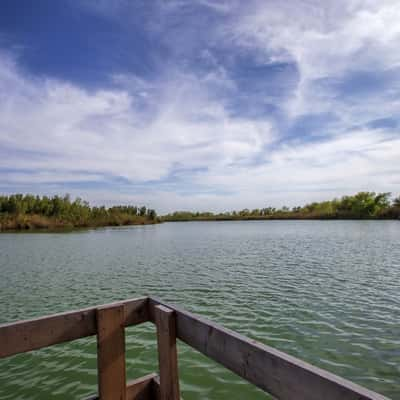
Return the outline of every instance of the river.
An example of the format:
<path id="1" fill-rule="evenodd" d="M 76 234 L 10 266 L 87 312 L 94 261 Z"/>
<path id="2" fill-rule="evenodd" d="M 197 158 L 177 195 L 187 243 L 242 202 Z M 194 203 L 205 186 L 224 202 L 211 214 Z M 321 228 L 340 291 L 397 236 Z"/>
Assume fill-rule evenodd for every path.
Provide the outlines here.
<path id="1" fill-rule="evenodd" d="M 8 233 L 0 235 L 0 322 L 6 322 L 150 294 L 204 316 L 248 336 L 342 376 L 394 399 L 400 398 L 400 221 L 227 221 L 223 222 L 190 222 L 102 229 L 64 233 Z M 94 337 L 0 360 L 0 399 L 79 399 L 96 392 L 96 342 Z M 179 343 L 179 360 L 182 395 L 184 399 L 265 399 L 265 394 L 183 344 Z M 157 370 L 155 329 L 147 324 L 126 329 L 127 378 L 138 377 Z"/>

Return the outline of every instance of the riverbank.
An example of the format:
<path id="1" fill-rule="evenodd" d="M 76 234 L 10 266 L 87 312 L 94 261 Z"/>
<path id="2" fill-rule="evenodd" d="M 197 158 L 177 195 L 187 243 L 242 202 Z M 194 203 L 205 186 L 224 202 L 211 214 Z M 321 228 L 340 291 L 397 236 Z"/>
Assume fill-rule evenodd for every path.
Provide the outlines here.
<path id="1" fill-rule="evenodd" d="M 291 208 L 285 207 L 279 208 L 269 207 L 250 210 L 246 209 L 216 213 L 208 212 L 178 211 L 159 217 L 154 209 L 150 209 L 143 206 L 114 206 L 107 208 L 105 206 L 95 207 L 77 197 L 73 202 L 68 195 L 51 197 L 16 194 L 8 196 L 0 196 L 0 231 L 49 230 L 66 230 L 115 226 L 156 224 L 162 222 L 211 221 L 283 220 L 400 220 L 400 197 L 391 200 L 391 193 L 360 192 L 352 196 L 344 196 L 339 199 L 317 202 Z"/>
<path id="2" fill-rule="evenodd" d="M 170 217 L 161 217 L 161 222 L 186 222 L 197 221 L 201 222 L 236 221 L 287 221 L 312 220 L 327 221 L 336 220 L 340 221 L 353 220 L 367 220 L 371 221 L 376 220 L 400 220 L 400 216 L 388 217 L 342 217 L 328 216 L 324 217 L 318 216 L 313 217 L 311 216 L 295 216 L 292 215 L 288 216 L 261 216 L 233 217 L 220 216 L 208 217 L 178 218 Z"/>
<path id="3" fill-rule="evenodd" d="M 251 209 L 246 208 L 241 210 L 216 213 L 208 212 L 177 211 L 162 217 L 164 221 L 191 221 L 195 220 L 202 221 L 255 220 L 330 220 L 335 219 L 340 220 L 359 219 L 400 219 L 400 196 L 391 201 L 391 193 L 360 192 L 352 196 L 344 196 L 339 199 L 310 203 L 303 206 L 294 207 L 290 208 L 285 206 L 281 208 L 270 207 Z"/>
<path id="4" fill-rule="evenodd" d="M 61 231 L 78 230 L 90 228 L 97 228 L 117 226 L 142 225 L 147 225 L 156 224 L 161 222 L 159 218 L 154 219 L 150 219 L 146 217 L 135 217 L 119 215 L 117 216 L 112 216 L 104 220 L 98 221 L 80 221 L 73 222 L 59 218 L 50 218 L 38 215 L 27 215 L 17 216 L 14 215 L 10 216 L 0 216 L 0 232 L 25 231 Z"/>
<path id="5" fill-rule="evenodd" d="M 66 230 L 88 228 L 94 228 L 110 226 L 138 225 L 153 224 L 160 222 L 155 210 L 143 206 L 123 205 L 119 205 L 106 208 L 105 206 L 98 207 L 89 205 L 89 203 L 78 198 L 71 200 L 69 195 L 52 197 L 16 194 L 7 196 L 0 196 L 0 231 L 39 230 Z"/>

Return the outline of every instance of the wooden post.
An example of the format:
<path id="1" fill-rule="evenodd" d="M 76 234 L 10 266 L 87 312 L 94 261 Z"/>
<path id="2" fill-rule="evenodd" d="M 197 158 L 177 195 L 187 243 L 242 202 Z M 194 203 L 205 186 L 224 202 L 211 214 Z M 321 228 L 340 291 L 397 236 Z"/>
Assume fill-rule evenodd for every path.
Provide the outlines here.
<path id="1" fill-rule="evenodd" d="M 161 400 L 180 400 L 179 383 L 179 378 L 177 357 L 176 336 L 176 321 L 174 311 L 161 305 L 155 306 L 155 320 L 157 328 L 158 355 L 159 359 L 160 389 L 160 396 Z"/>
<path id="2" fill-rule="evenodd" d="M 97 337 L 98 352 L 97 356 L 98 360 L 98 388 L 100 400 L 126 400 L 126 382 L 125 359 L 124 308 L 123 304 L 102 307 L 97 309 L 97 328 L 98 332 Z"/>
<path id="3" fill-rule="evenodd" d="M 243 378 L 257 386 L 277 399 L 286 400 L 339 400 L 390 400 L 385 397 L 330 373 L 254 340 L 250 339 L 210 321 L 172 305 L 164 304 L 156 299 L 151 298 L 149 316 L 156 323 L 157 309 L 161 304 L 168 309 L 173 310 L 176 321 L 176 337 L 213 360 L 221 364 Z"/>

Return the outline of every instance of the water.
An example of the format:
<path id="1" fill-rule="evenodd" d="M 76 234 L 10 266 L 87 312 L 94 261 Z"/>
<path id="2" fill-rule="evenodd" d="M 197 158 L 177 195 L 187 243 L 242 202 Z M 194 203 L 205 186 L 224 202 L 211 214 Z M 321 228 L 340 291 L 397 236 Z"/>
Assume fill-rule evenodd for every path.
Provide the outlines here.
<path id="1" fill-rule="evenodd" d="M 168 223 L 159 225 L 96 230 L 61 234 L 0 234 L 0 323 L 151 294 L 209 318 L 241 333 L 345 377 L 394 399 L 400 398 L 400 221 L 250 221 L 246 222 L 214 222 Z M 0 360 L 0 399 L 80 399 L 96 391 L 96 338 L 86 339 Z M 266 395 L 180 342 L 179 355 L 182 394 L 185 399 L 265 399 Z M 154 327 L 147 324 L 127 329 L 127 373 L 129 378 L 138 377 L 157 370 Z"/>

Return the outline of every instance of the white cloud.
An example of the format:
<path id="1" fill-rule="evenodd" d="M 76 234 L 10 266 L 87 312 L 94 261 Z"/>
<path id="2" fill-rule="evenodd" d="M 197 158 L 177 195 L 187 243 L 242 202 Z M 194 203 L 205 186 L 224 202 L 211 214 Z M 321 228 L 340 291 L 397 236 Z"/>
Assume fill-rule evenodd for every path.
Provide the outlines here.
<path id="1" fill-rule="evenodd" d="M 273 138 L 272 129 L 269 121 L 254 121 L 231 117 L 212 92 L 204 89 L 209 83 L 209 74 L 202 81 L 193 76 L 180 74 L 156 88 L 147 88 L 133 77 L 117 77 L 131 90 L 99 90 L 91 92 L 65 82 L 48 79 L 32 79 L 23 76 L 11 58 L 3 56 L 0 62 L 0 89 L 5 95 L 0 100 L 0 143 L 3 150 L 0 162 L 0 168 L 31 170 L 35 174 L 41 174 L 41 181 L 46 180 L 43 171 L 54 170 L 48 181 L 54 182 L 54 174 L 60 174 L 60 180 L 67 173 L 87 173 L 117 178 L 122 177 L 133 183 L 164 179 L 177 166 L 184 169 L 209 168 L 215 165 L 221 166 L 253 157 Z M 136 97 L 142 97 L 145 91 L 145 102 L 150 108 L 143 108 Z M 40 157 L 31 156 L 40 153 Z"/>
<path id="2" fill-rule="evenodd" d="M 400 6 L 397 0 L 355 1 L 343 1 L 330 2 L 311 1 L 281 2 L 256 2 L 254 7 L 243 16 L 239 17 L 227 32 L 234 37 L 237 44 L 244 47 L 253 49 L 265 63 L 284 61 L 295 62 L 299 70 L 300 80 L 295 93 L 289 100 L 286 109 L 289 115 L 296 116 L 310 112 L 324 112 L 334 107 L 340 107 L 340 99 L 334 98 L 333 94 L 325 92 L 321 86 L 313 88 L 312 84 L 315 80 L 323 78 L 339 78 L 350 71 L 385 71 L 400 67 L 400 26 L 398 22 L 400 18 Z M 366 99 L 362 99 L 365 108 L 372 110 L 376 109 L 376 104 L 382 103 L 382 96 L 378 96 L 372 104 Z M 346 114 L 346 107 L 341 107 L 340 111 Z"/>
<path id="3" fill-rule="evenodd" d="M 313 192 L 320 193 L 329 188 L 336 195 L 341 195 L 341 191 L 352 191 L 372 188 L 378 190 L 398 190 L 398 179 L 400 175 L 400 169 L 397 162 L 400 157 L 400 138 L 392 136 L 382 131 L 364 131 L 351 132 L 344 136 L 335 136 L 320 142 L 289 144 L 284 144 L 270 154 L 269 162 L 250 169 L 251 173 L 247 167 L 229 169 L 224 171 L 217 171 L 208 177 L 208 184 L 223 187 L 236 187 L 243 191 L 255 192 L 267 197 L 271 191 L 290 192 Z"/>

